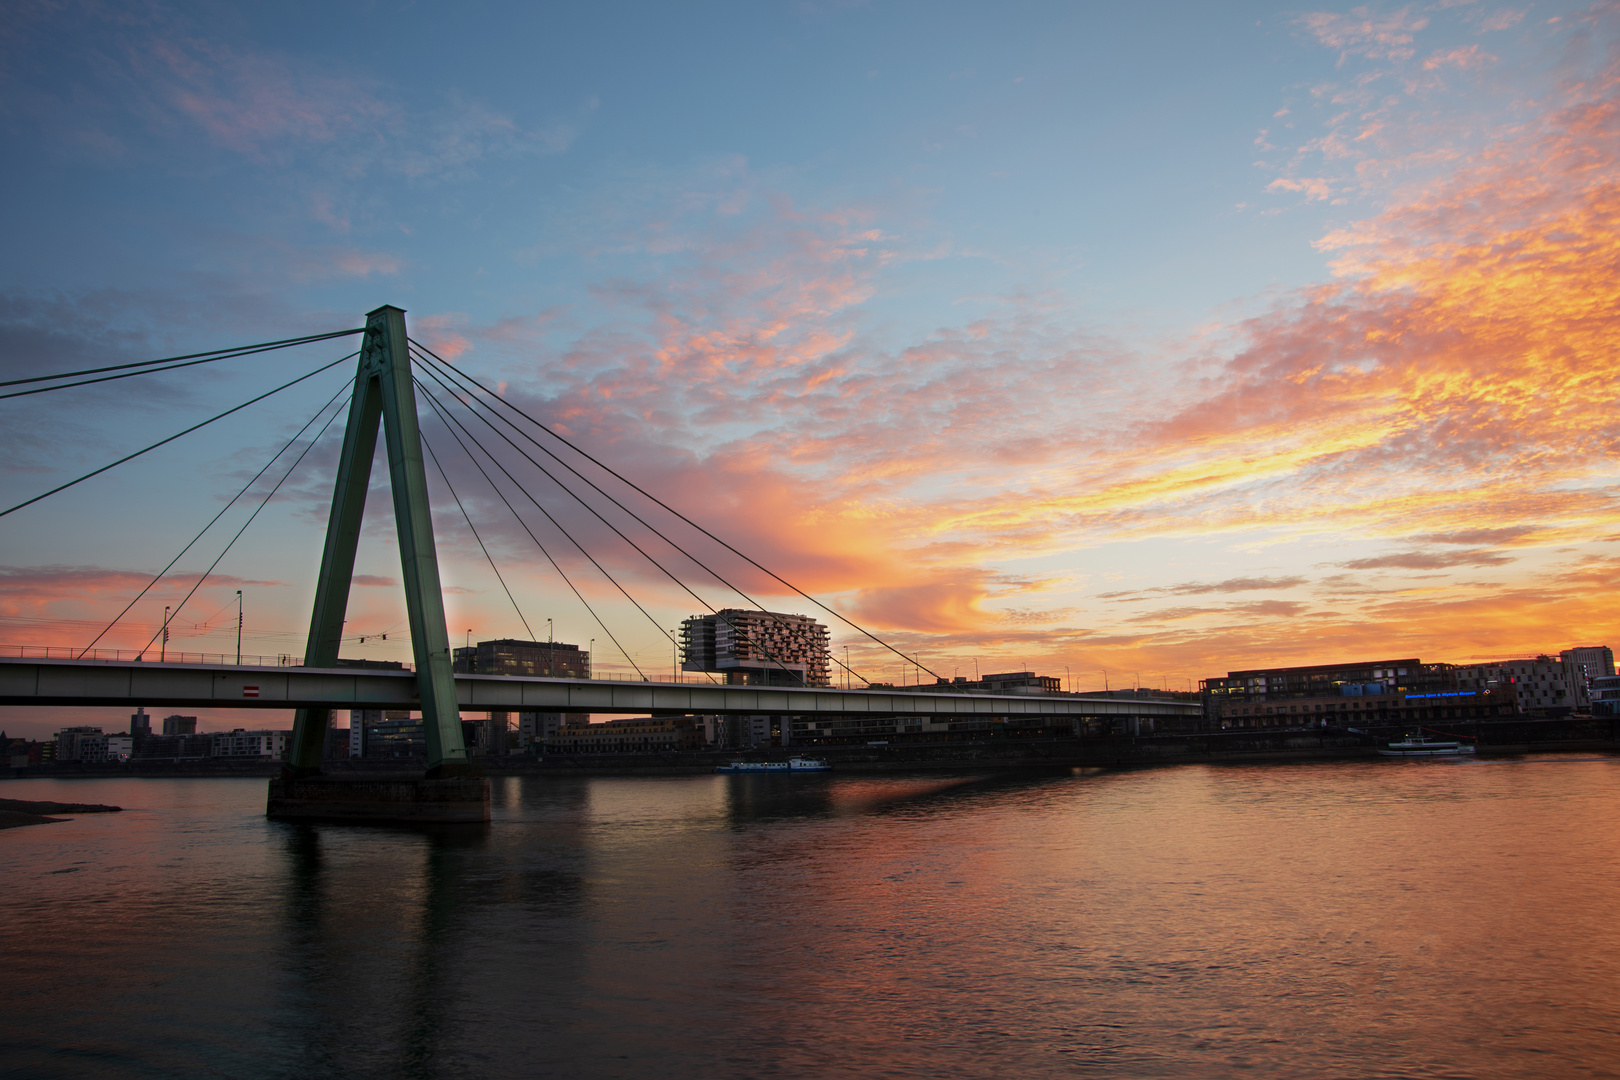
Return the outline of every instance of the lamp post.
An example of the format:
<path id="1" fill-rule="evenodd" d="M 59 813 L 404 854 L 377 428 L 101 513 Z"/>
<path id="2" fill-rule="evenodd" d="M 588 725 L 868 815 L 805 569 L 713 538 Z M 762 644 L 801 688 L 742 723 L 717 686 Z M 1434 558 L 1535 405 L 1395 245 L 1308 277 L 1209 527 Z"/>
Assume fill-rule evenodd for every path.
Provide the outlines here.
<path id="1" fill-rule="evenodd" d="M 553 620 L 547 617 L 548 631 L 548 677 L 554 677 L 554 633 Z"/>
<path id="2" fill-rule="evenodd" d="M 236 594 L 238 599 L 239 611 L 237 634 L 236 663 L 239 667 L 242 661 L 241 656 L 242 635 L 244 618 L 243 613 L 243 594 L 242 590 L 236 590 Z"/>
<path id="3" fill-rule="evenodd" d="M 166 605 L 161 634 L 160 653 L 160 663 L 166 659 L 166 644 L 169 638 L 170 607 Z"/>
<path id="4" fill-rule="evenodd" d="M 593 665 L 594 649 L 594 636 L 588 640 L 590 641 L 586 659 L 588 667 L 587 674 L 588 677 L 593 677 L 593 668 L 589 665 Z"/>

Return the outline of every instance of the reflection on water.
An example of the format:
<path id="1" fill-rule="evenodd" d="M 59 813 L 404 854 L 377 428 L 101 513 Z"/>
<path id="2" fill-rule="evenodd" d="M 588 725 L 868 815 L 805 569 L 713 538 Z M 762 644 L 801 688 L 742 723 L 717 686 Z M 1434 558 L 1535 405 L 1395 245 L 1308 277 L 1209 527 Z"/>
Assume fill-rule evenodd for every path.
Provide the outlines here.
<path id="1" fill-rule="evenodd" d="M 1179 769 L 1081 775 L 872 777 L 760 774 L 672 778 L 502 778 L 494 782 L 491 826 L 394 829 L 266 823 L 263 780 L 13 781 L 7 796 L 119 802 L 127 812 L 0 833 L 1 1073 L 19 1077 L 930 1076 L 1484 1076 L 1611 1075 L 1620 1050 L 1610 1005 L 1619 991 L 1620 760 L 1589 758 L 1497 762 L 1391 762 Z"/>

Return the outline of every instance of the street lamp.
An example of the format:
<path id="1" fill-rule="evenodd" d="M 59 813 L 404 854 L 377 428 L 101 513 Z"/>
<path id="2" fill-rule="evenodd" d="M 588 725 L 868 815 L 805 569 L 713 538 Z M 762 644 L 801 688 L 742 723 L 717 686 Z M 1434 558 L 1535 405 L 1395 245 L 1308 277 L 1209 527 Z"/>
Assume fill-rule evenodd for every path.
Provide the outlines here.
<path id="1" fill-rule="evenodd" d="M 166 644 L 169 639 L 169 625 L 171 608 L 166 605 L 161 634 L 160 655 L 160 663 L 166 658 Z"/>
<path id="2" fill-rule="evenodd" d="M 554 677 L 554 633 L 553 620 L 548 617 L 546 621 L 548 625 L 548 677 Z"/>
<path id="3" fill-rule="evenodd" d="M 236 590 L 236 594 L 238 599 L 239 611 L 237 634 L 236 663 L 239 667 L 241 664 L 241 653 L 243 622 L 243 594 L 242 590 Z"/>
<path id="4" fill-rule="evenodd" d="M 590 642 L 587 654 L 587 665 L 593 665 L 594 649 L 594 637 L 590 638 Z M 592 670 L 588 670 L 588 675 L 593 674 Z"/>

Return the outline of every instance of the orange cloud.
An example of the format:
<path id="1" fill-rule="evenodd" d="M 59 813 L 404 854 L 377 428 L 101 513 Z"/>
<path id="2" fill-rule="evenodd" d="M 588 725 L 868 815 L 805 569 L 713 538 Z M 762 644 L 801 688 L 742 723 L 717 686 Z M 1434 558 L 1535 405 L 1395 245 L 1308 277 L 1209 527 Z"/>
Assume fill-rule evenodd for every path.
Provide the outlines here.
<path id="1" fill-rule="evenodd" d="M 456 325 L 471 362 L 520 346 L 528 353 L 507 394 L 766 563 L 913 647 L 966 655 L 988 650 L 1054 665 L 1065 657 L 1197 672 L 1339 652 L 1493 653 L 1620 629 L 1571 567 L 1620 530 L 1612 369 L 1620 284 L 1620 97 L 1613 69 L 1567 88 L 1542 114 L 1453 161 L 1445 173 L 1394 196 L 1384 210 L 1322 238 L 1338 279 L 1281 299 L 1268 311 L 1166 355 L 1132 347 L 1097 327 L 1077 326 L 1056 297 L 1012 297 L 1001 310 L 892 348 L 877 345 L 859 316 L 889 267 L 914 256 L 859 216 L 818 215 L 763 198 L 728 204 L 724 236 L 658 234 L 689 266 L 660 285 L 608 282 L 598 295 L 626 317 L 551 348 L 538 333 Z M 1301 544 L 1313 553 L 1290 563 L 1177 575 L 1130 589 L 1081 583 L 1079 573 L 1008 574 L 1011 561 L 1040 558 L 1083 567 L 1089 548 L 1173 539 L 1221 546 Z M 1405 14 L 1386 25 L 1317 27 L 1368 56 L 1407 49 L 1422 20 Z M 776 605 L 806 609 L 779 586 L 697 538 L 687 538 L 739 585 Z M 645 565 L 629 575 L 639 588 L 669 591 Z M 1418 150 L 1425 169 L 1446 155 Z M 698 589 L 730 603 L 721 586 Z"/>

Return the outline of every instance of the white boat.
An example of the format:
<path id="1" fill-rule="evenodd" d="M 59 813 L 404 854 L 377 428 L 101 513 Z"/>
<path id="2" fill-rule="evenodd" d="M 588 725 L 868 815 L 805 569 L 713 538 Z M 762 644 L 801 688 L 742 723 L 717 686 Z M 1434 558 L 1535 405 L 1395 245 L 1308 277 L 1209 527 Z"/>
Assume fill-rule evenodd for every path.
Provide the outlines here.
<path id="1" fill-rule="evenodd" d="M 1452 757 L 1476 754 L 1476 747 L 1454 740 L 1434 740 L 1420 734 L 1407 736 L 1403 741 L 1391 742 L 1387 747 L 1377 750 L 1380 755 L 1390 757 Z"/>
<path id="2" fill-rule="evenodd" d="M 736 761 L 717 766 L 715 771 L 721 773 L 768 772 L 806 772 L 829 771 L 831 767 L 829 762 L 824 759 L 793 757 L 784 762 L 758 762 Z"/>

